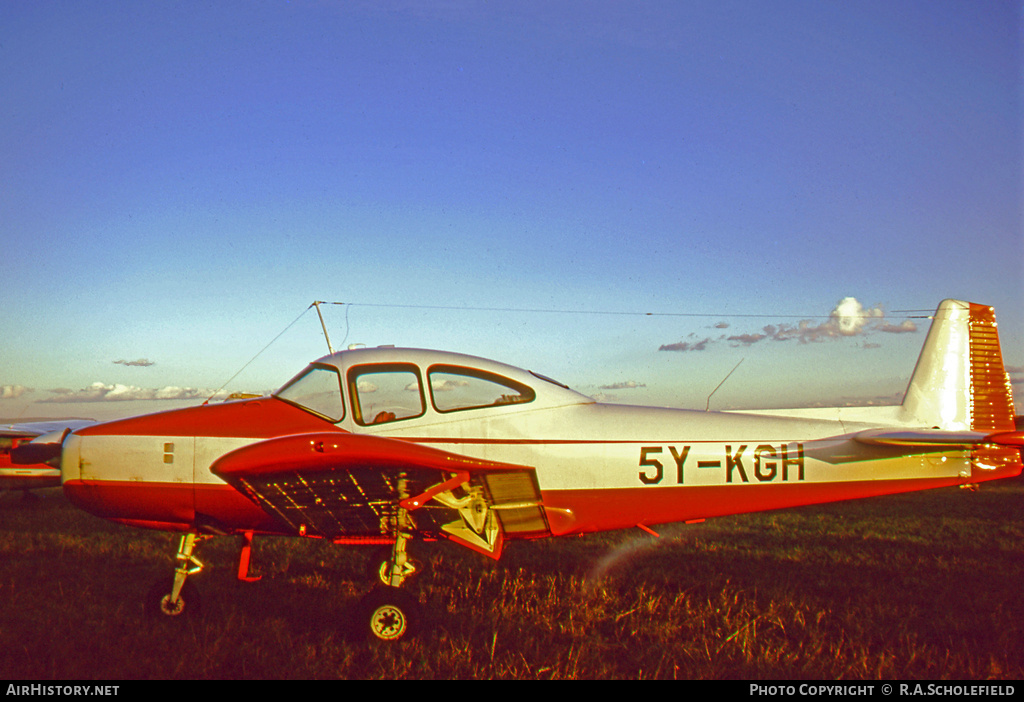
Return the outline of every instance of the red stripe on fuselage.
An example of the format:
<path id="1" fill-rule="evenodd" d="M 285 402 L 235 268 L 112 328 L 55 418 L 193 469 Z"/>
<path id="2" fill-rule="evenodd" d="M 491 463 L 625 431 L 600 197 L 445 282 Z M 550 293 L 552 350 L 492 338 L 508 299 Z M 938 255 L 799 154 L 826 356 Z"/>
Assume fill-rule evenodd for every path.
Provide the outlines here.
<path id="1" fill-rule="evenodd" d="M 543 502 L 553 535 L 582 533 L 627 528 L 642 524 L 646 526 L 786 508 L 959 485 L 964 481 L 956 477 L 943 478 L 905 479 L 878 481 L 739 485 L 649 487 L 610 489 L 581 489 L 542 491 Z"/>
<path id="2" fill-rule="evenodd" d="M 76 430 L 80 436 L 105 435 L 232 437 L 260 439 L 298 433 L 321 431 L 346 432 L 328 421 L 281 400 L 271 397 L 265 397 L 253 400 L 241 400 L 167 411 L 103 423 Z"/>

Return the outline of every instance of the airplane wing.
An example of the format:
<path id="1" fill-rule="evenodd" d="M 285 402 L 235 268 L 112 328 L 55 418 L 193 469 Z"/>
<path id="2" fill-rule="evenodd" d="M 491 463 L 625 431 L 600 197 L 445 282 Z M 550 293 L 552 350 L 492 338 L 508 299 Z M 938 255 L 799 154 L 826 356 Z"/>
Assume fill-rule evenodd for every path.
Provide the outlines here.
<path id="1" fill-rule="evenodd" d="M 69 419 L 17 423 L 0 425 L 0 490 L 25 490 L 60 486 L 61 480 L 60 469 L 53 464 L 54 457 L 59 457 L 60 443 L 64 432 L 92 424 L 95 420 Z"/>
<path id="2" fill-rule="evenodd" d="M 56 431 L 62 431 L 67 428 L 74 430 L 96 423 L 95 420 L 85 419 L 68 419 L 66 420 L 47 420 L 8 424 L 0 424 L 0 437 L 17 438 L 27 438 L 36 437 Z"/>
<path id="3" fill-rule="evenodd" d="M 344 432 L 324 432 L 278 437 L 247 446 L 222 456 L 209 469 L 249 498 L 294 533 L 338 540 L 368 537 L 395 537 L 399 531 L 411 531 L 430 538 L 446 538 L 498 559 L 505 534 L 550 534 L 533 468 L 476 459 L 402 440 Z"/>

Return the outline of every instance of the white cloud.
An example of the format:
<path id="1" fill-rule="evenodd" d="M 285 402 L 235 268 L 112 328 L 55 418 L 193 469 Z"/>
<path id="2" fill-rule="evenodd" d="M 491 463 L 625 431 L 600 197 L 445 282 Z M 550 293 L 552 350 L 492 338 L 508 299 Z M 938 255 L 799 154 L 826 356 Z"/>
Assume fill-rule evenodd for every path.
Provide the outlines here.
<path id="1" fill-rule="evenodd" d="M 467 387 L 469 386 L 469 380 L 464 380 L 431 378 L 431 387 L 434 392 L 444 392 L 457 390 L 458 388 Z M 411 389 L 418 389 L 418 386 L 415 386 Z"/>
<path id="2" fill-rule="evenodd" d="M 105 384 L 101 382 L 95 382 L 85 388 L 74 390 L 66 388 L 51 389 L 51 396 L 38 401 L 47 403 L 113 402 L 145 400 L 191 400 L 200 399 L 205 400 L 212 395 L 213 391 L 205 389 L 166 386 L 162 388 L 143 388 L 118 384 Z"/>
<path id="3" fill-rule="evenodd" d="M 113 363 L 128 366 L 148 367 L 156 364 L 155 363 L 146 359 L 140 359 L 133 361 L 127 361 L 122 359 L 113 361 Z"/>
<path id="4" fill-rule="evenodd" d="M 688 342 L 681 342 L 663 345 L 659 349 L 659 351 L 704 351 L 710 343 L 714 343 L 711 338 L 705 338 L 704 340 L 692 343 Z"/>
<path id="5" fill-rule="evenodd" d="M 734 335 L 727 337 L 727 340 L 736 344 L 748 346 L 752 345 L 766 338 L 766 334 L 747 334 Z"/>
<path id="6" fill-rule="evenodd" d="M 16 399 L 27 393 L 33 392 L 33 389 L 20 385 L 0 385 L 0 400 Z"/>
<path id="7" fill-rule="evenodd" d="M 746 333 L 720 337 L 716 340 L 708 338 L 696 343 L 680 342 L 662 345 L 659 350 L 666 351 L 703 351 L 711 344 L 724 340 L 735 346 L 750 346 L 765 340 L 776 341 L 796 340 L 802 343 L 811 343 L 846 337 L 862 336 L 872 333 L 910 333 L 918 331 L 916 324 L 907 318 L 898 324 L 886 323 L 884 311 L 879 304 L 867 309 L 855 297 L 846 297 L 838 302 L 825 321 L 817 324 L 808 318 L 795 324 L 787 323 L 765 325 L 758 333 Z M 865 344 L 865 348 L 873 347 Z"/>
<path id="8" fill-rule="evenodd" d="M 828 324 L 833 324 L 840 335 L 847 336 L 859 335 L 870 320 L 884 318 L 884 313 L 878 305 L 866 311 L 861 303 L 853 297 L 846 297 L 838 303 L 835 309 L 831 312 Z"/>
<path id="9" fill-rule="evenodd" d="M 634 381 L 627 381 L 623 382 L 599 386 L 603 390 L 617 390 L 643 388 L 647 386 L 645 384 Z"/>
<path id="10" fill-rule="evenodd" d="M 908 319 L 897 325 L 889 324 L 887 323 L 876 326 L 877 331 L 888 333 L 908 333 L 917 331 L 917 325 L 912 321 Z"/>

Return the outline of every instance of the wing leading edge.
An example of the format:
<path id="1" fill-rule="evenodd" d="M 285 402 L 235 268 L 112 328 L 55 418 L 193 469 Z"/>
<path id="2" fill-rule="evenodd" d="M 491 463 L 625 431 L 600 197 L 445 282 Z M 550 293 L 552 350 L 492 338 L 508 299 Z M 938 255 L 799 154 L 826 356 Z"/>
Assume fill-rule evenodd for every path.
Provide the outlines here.
<path id="1" fill-rule="evenodd" d="M 290 533 L 334 539 L 369 537 L 394 537 L 401 531 L 410 531 L 429 538 L 446 538 L 495 558 L 499 557 L 505 535 L 530 536 L 550 534 L 533 468 L 480 460 L 392 438 L 348 433 L 324 432 L 278 437 L 246 446 L 220 458 L 209 469 L 282 523 Z"/>

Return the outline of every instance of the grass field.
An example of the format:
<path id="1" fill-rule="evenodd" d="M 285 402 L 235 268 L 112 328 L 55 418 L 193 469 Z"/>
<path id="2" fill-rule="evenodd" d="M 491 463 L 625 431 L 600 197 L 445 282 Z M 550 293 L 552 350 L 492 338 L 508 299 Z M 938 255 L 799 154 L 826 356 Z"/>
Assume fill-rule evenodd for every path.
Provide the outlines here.
<path id="1" fill-rule="evenodd" d="M 24 501 L 17 493 L 0 496 L 0 672 L 4 679 L 299 678 L 477 678 L 1024 679 L 1024 609 L 1020 587 L 1024 574 L 1024 483 L 1014 479 L 973 492 L 952 489 L 714 520 L 698 525 L 661 527 L 659 540 L 637 529 L 585 537 L 510 543 L 499 563 L 448 544 L 423 545 L 418 553 L 427 569 L 411 583 L 423 603 L 422 631 L 415 639 L 389 645 L 362 640 L 351 631 L 358 600 L 369 587 L 370 552 L 307 540 L 258 538 L 252 552 L 260 583 L 242 584 L 234 578 L 239 539 L 218 537 L 202 544 L 196 554 L 208 567 L 193 580 L 202 593 L 203 616 L 196 622 L 148 621 L 141 602 L 154 580 L 171 576 L 176 538 L 109 524 L 73 509 L 56 490 L 41 492 L 38 501 Z"/>

